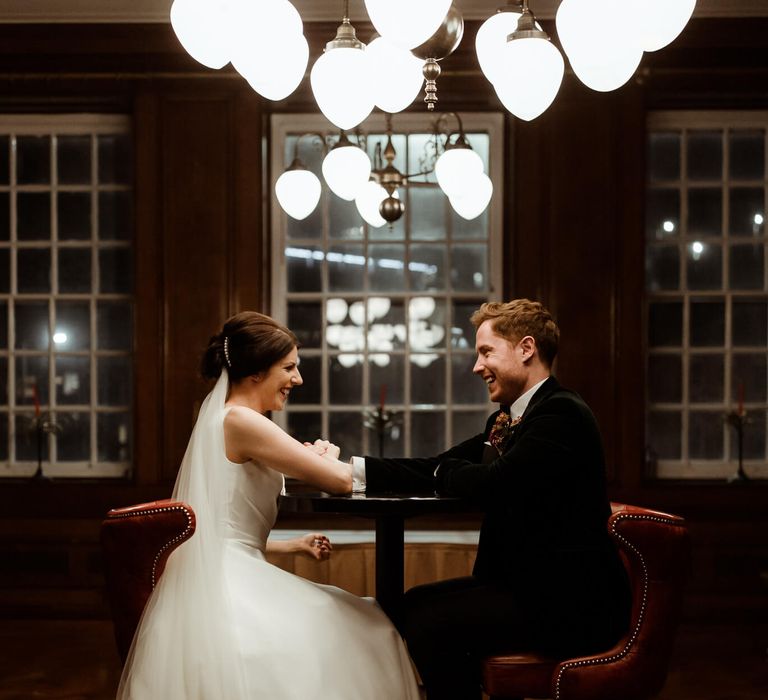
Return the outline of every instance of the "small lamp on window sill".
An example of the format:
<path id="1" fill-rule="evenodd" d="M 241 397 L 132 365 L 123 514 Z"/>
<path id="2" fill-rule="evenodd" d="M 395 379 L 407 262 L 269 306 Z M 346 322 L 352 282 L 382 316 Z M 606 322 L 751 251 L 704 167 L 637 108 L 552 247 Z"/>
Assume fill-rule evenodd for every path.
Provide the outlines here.
<path id="1" fill-rule="evenodd" d="M 738 461 L 737 472 L 728 478 L 728 483 L 743 482 L 750 480 L 743 467 L 743 450 L 744 428 L 750 421 L 744 409 L 744 386 L 742 382 L 739 386 L 738 408 L 729 412 L 725 416 L 725 421 L 736 430 Z"/>
<path id="2" fill-rule="evenodd" d="M 432 137 L 427 144 L 419 172 L 404 174 L 394 164 L 397 154 L 392 141 L 392 115 L 386 112 L 386 144 L 376 143 L 372 162 L 364 150 L 366 138 L 361 132 L 357 132 L 357 144 L 352 143 L 344 130 L 340 132 L 338 142 L 329 150 L 327 137 L 321 134 L 303 134 L 295 141 L 293 161 L 277 180 L 275 190 L 278 201 L 285 212 L 296 219 L 306 218 L 317 206 L 321 190 L 320 181 L 299 158 L 299 141 L 306 136 L 314 137 L 326 154 L 322 166 L 323 177 L 333 193 L 348 201 L 354 200 L 361 217 L 372 227 L 391 225 L 403 215 L 406 207 L 398 191 L 407 186 L 431 186 L 425 178 L 434 171 L 439 186 L 458 215 L 469 220 L 476 218 L 487 208 L 493 193 L 493 184 L 485 172 L 482 160 L 472 149 L 458 113 L 445 113 L 432 123 Z M 447 128 L 447 119 L 452 116 L 458 123 L 458 130 L 452 131 Z"/>

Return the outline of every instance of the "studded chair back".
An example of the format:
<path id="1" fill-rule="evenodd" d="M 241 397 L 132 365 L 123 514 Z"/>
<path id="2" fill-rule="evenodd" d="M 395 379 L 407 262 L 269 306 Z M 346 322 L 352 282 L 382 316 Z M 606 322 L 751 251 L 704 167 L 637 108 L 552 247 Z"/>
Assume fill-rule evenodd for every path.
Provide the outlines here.
<path id="1" fill-rule="evenodd" d="M 627 570 L 632 590 L 632 615 L 628 632 L 613 648 L 596 655 L 564 660 L 550 659 L 534 653 L 518 653 L 488 657 L 483 664 L 483 687 L 493 700 L 533 697 L 564 700 L 647 700 L 660 691 L 665 681 L 682 604 L 682 594 L 689 567 L 690 543 L 685 521 L 680 517 L 639 507 L 614 503 L 608 522 L 609 533 L 616 542 Z"/>
<path id="2" fill-rule="evenodd" d="M 191 537 L 195 529 L 195 516 L 190 506 L 179 501 L 163 500 L 127 507 L 110 510 L 101 526 L 101 540 L 105 566 L 106 589 L 112 612 L 116 641 L 121 658 L 125 661 L 142 612 L 152 591 L 163 571 L 168 557 L 177 546 Z"/>

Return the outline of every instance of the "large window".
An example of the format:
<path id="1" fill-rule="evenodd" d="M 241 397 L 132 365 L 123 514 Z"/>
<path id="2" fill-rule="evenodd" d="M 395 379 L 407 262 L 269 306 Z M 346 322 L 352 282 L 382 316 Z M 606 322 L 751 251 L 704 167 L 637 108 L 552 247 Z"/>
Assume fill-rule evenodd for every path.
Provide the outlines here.
<path id="1" fill-rule="evenodd" d="M 128 119 L 109 115 L 71 115 L 63 116 L 21 116 L 0 119 L 0 477 L 121 477 L 131 471 L 132 351 L 132 254 L 132 152 Z"/>
<path id="2" fill-rule="evenodd" d="M 743 469 L 748 476 L 768 478 L 766 434 L 766 403 L 768 399 L 768 282 L 766 267 L 766 197 L 768 190 L 766 155 L 767 113 L 703 113 L 677 112 L 652 114 L 649 121 L 646 218 L 648 457 L 652 471 L 660 477 L 725 478 L 737 473 L 738 445 L 734 416 L 743 416 Z"/>
<path id="3" fill-rule="evenodd" d="M 405 215 L 391 227 L 371 228 L 358 215 L 354 202 L 346 202 L 324 189 L 319 207 L 302 222 L 287 217 L 273 199 L 273 313 L 296 332 L 301 342 L 301 371 L 306 384 L 293 393 L 284 419 L 290 432 L 301 440 L 325 436 L 342 446 L 344 453 L 431 454 L 481 430 L 489 408 L 485 385 L 470 372 L 474 362 L 474 331 L 468 318 L 481 302 L 499 296 L 501 284 L 500 215 L 502 162 L 501 120 L 498 115 L 469 115 L 464 120 L 470 144 L 481 156 L 497 190 L 487 211 L 469 222 L 456 216 L 432 175 L 400 192 L 406 204 Z M 418 172 L 431 136 L 429 117 L 395 115 L 393 142 L 398 155 L 394 165 L 404 173 Z M 297 137 L 306 132 L 327 132 L 329 124 L 320 117 L 273 117 L 273 182 L 292 159 Z M 319 176 L 324 151 L 318 139 L 306 138 L 299 140 L 299 156 Z M 384 120 L 371 118 L 364 124 L 369 154 L 383 140 Z M 381 405 L 395 414 L 380 446 L 372 410 Z"/>

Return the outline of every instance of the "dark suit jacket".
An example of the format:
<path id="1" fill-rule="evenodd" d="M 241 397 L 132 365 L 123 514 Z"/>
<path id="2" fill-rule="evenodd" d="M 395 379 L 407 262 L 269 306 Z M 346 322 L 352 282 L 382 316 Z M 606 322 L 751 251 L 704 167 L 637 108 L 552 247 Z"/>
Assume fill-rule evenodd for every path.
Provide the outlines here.
<path id="1" fill-rule="evenodd" d="M 483 463 L 484 446 L 498 412 L 490 416 L 484 432 L 435 457 L 420 459 L 381 459 L 366 457 L 367 492 L 432 492 L 468 498 L 479 505 L 484 515 L 473 576 L 507 586 L 527 610 L 535 644 L 554 652 L 588 652 L 611 645 L 628 624 L 629 590 L 624 568 L 605 528 L 610 509 L 606 493 L 603 448 L 595 417 L 576 393 L 562 387 L 552 376 L 534 394 L 520 422 L 502 448 L 502 454 L 489 463 Z M 437 477 L 432 474 L 439 465 Z"/>

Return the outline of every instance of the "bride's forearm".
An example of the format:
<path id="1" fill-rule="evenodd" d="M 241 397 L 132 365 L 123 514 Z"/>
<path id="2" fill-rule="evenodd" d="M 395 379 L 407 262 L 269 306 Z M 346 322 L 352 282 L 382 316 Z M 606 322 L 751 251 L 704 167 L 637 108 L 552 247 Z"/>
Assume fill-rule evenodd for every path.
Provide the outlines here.
<path id="1" fill-rule="evenodd" d="M 286 539 L 276 540 L 268 539 L 266 546 L 266 553 L 292 553 L 300 550 L 298 538 L 292 538 L 290 539 Z"/>

